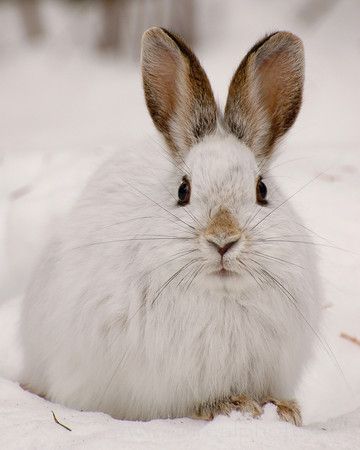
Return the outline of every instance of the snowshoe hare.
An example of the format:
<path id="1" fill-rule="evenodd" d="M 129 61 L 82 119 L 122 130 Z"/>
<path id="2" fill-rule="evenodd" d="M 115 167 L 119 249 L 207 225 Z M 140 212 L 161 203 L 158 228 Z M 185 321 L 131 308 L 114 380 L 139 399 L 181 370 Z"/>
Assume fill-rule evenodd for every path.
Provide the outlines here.
<path id="1" fill-rule="evenodd" d="M 257 42 L 241 62 L 231 81 L 224 113 L 217 106 L 207 77 L 197 58 L 180 38 L 161 28 L 152 28 L 144 33 L 142 44 L 142 72 L 146 103 L 155 126 L 164 138 L 162 146 L 144 139 L 144 144 L 128 153 L 120 152 L 102 166 L 89 182 L 70 215 L 46 249 L 27 292 L 23 315 L 23 337 L 26 353 L 23 381 L 31 391 L 73 408 L 106 412 L 117 418 L 141 420 L 187 416 L 209 419 L 237 409 L 258 416 L 267 402 L 274 403 L 282 420 L 301 424 L 301 415 L 293 396 L 304 366 L 309 357 L 320 314 L 320 301 L 315 258 L 309 237 L 296 240 L 293 236 L 306 234 L 287 197 L 281 193 L 270 174 L 270 163 L 278 141 L 294 123 L 301 105 L 304 74 L 303 45 L 299 38 L 289 32 L 276 32 Z"/>

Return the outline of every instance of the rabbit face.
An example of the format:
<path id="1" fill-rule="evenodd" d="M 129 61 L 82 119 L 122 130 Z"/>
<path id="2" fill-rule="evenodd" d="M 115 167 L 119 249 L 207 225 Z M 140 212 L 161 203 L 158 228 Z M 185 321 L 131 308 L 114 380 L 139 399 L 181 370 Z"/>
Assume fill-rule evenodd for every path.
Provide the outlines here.
<path id="1" fill-rule="evenodd" d="M 277 205 L 283 201 L 283 197 L 251 150 L 232 135 L 219 132 L 215 135 L 206 137 L 203 141 L 193 147 L 182 164 L 183 171 L 178 171 L 170 202 L 174 208 L 172 212 L 193 228 L 179 232 L 179 227 L 172 222 L 168 225 L 176 236 L 185 239 L 167 243 L 163 258 L 182 253 L 183 257 L 166 266 L 170 276 L 184 265 L 189 264 L 184 273 L 191 272 L 191 287 L 202 285 L 202 290 L 209 288 L 240 290 L 251 287 L 253 289 L 269 281 L 273 272 L 280 273 L 287 268 L 284 260 L 296 263 L 297 257 L 287 243 L 272 242 L 275 237 L 291 234 L 291 212 L 286 204 L 281 208 L 274 210 Z M 174 205 L 174 199 L 179 195 L 178 204 Z M 173 246 L 174 252 L 169 251 L 169 246 Z M 171 235 L 169 230 L 164 234 Z"/>

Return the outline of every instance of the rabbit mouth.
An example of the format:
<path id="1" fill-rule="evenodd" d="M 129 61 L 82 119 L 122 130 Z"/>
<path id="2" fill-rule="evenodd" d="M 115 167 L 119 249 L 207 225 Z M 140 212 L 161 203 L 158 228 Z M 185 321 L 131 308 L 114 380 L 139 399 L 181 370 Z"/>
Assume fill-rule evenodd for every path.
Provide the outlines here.
<path id="1" fill-rule="evenodd" d="M 237 277 L 239 274 L 231 270 L 224 268 L 226 267 L 221 267 L 221 268 L 217 270 L 212 272 L 212 274 L 221 278 L 226 278 Z"/>

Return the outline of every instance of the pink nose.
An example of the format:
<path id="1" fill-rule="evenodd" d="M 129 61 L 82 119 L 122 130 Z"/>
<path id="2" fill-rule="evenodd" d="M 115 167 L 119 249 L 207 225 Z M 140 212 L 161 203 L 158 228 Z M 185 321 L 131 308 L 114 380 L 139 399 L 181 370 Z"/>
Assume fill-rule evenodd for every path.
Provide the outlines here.
<path id="1" fill-rule="evenodd" d="M 234 246 L 239 239 L 236 239 L 232 241 L 225 244 L 226 245 L 221 246 L 212 240 L 211 239 L 207 239 L 209 243 L 215 247 L 220 255 L 223 256 L 230 248 Z"/>

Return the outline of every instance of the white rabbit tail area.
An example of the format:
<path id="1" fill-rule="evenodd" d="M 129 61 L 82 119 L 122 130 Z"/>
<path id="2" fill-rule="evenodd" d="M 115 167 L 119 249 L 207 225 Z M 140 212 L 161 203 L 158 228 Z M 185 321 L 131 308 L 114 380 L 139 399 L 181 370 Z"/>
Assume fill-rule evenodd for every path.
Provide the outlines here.
<path id="1" fill-rule="evenodd" d="M 160 28 L 152 28 L 144 34 L 142 63 L 146 103 L 155 125 L 164 137 L 164 143 L 146 142 L 126 155 L 120 151 L 93 176 L 72 212 L 45 251 L 27 292 L 23 316 L 23 339 L 26 350 L 26 362 L 22 380 L 31 390 L 52 400 L 79 409 L 104 411 L 117 418 L 144 420 L 195 415 L 204 410 L 228 412 L 220 406 L 230 399 L 238 406 L 245 397 L 262 406 L 268 399 L 291 400 L 317 333 L 321 305 L 315 257 L 310 241 L 300 221 L 270 175 L 269 163 L 277 141 L 293 123 L 300 107 L 303 77 L 302 41 L 290 33 L 280 32 L 267 37 L 253 47 L 238 68 L 231 83 L 224 116 L 218 111 L 206 75 L 197 59 L 179 38 Z"/>

